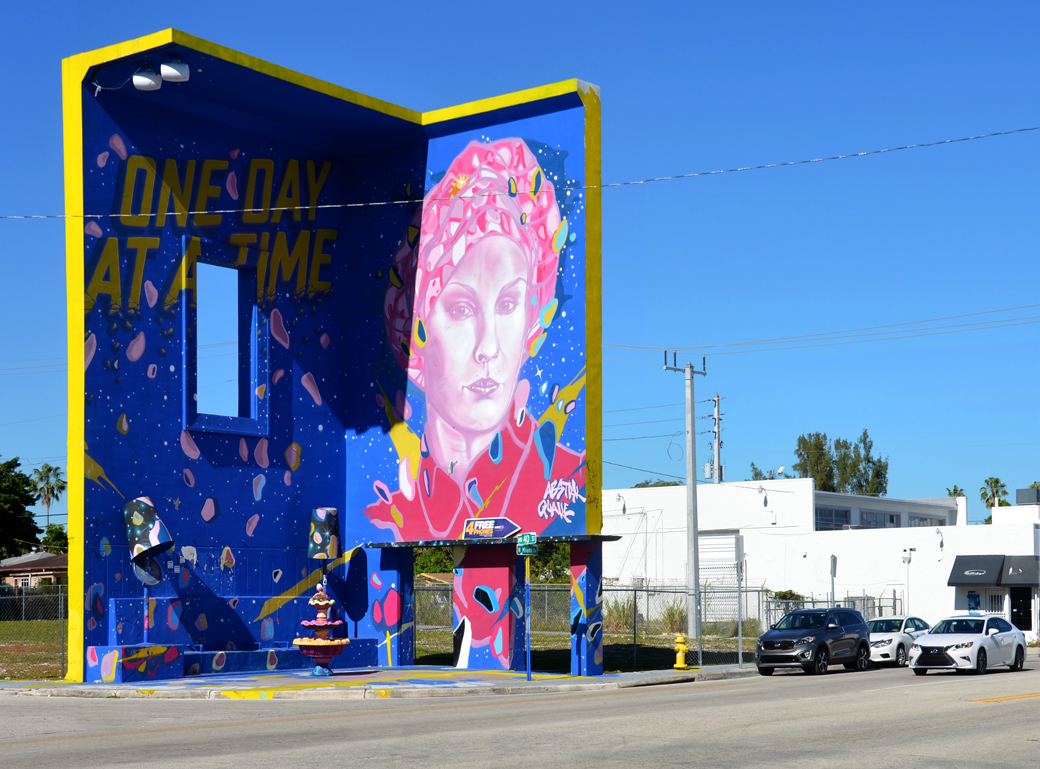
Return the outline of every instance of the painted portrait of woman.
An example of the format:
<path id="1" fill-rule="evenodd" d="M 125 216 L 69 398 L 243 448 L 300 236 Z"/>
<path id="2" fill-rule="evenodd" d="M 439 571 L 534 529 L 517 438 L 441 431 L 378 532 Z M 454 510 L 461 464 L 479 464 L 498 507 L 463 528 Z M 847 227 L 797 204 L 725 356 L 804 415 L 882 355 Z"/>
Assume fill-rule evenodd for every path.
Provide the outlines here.
<path id="1" fill-rule="evenodd" d="M 384 303 L 384 318 L 388 343 L 397 361 L 424 400 L 424 422 L 413 452 L 400 450 L 408 440 L 395 440 L 401 455 L 396 490 L 378 480 L 374 488 L 379 499 L 365 510 L 368 518 L 378 528 L 390 530 L 397 541 L 459 538 L 466 519 L 507 517 L 527 531 L 543 533 L 551 526 L 560 533 L 584 532 L 585 456 L 557 441 L 584 381 L 584 371 L 571 383 L 550 393 L 552 404 L 542 415 L 530 413 L 531 382 L 521 374 L 525 364 L 543 349 L 559 305 L 556 293 L 559 253 L 567 242 L 568 222 L 561 217 L 554 187 L 525 141 L 516 138 L 485 143 L 470 142 L 429 192 L 395 255 Z M 405 426 L 407 403 L 398 406 L 396 419 L 388 404 L 392 432 Z"/>

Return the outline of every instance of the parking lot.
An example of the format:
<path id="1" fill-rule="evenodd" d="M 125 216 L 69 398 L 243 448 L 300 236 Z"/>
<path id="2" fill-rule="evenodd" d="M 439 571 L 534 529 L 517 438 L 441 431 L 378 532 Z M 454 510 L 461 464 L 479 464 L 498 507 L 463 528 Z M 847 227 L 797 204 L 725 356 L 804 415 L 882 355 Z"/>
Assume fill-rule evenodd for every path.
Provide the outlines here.
<path id="1" fill-rule="evenodd" d="M 3 766 L 117 766 L 147 762 L 161 766 L 276 766 L 371 762 L 378 766 L 455 765 L 478 767 L 520 766 L 770 766 L 975 767 L 1036 765 L 1040 760 L 1040 664 L 1032 649 L 1025 672 L 994 671 L 982 677 L 945 673 L 916 677 L 905 669 L 872 669 L 858 674 L 837 667 L 823 677 L 783 671 L 771 677 L 566 694 L 407 700 L 276 700 L 268 702 L 212 700 L 116 700 L 0 695 L 0 750 Z"/>

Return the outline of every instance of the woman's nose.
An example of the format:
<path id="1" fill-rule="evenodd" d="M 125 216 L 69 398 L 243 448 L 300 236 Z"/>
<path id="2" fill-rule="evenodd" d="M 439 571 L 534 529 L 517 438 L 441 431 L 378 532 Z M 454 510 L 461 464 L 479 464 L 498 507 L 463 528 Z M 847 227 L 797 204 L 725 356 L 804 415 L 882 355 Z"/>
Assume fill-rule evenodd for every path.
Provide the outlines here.
<path id="1" fill-rule="evenodd" d="M 485 364 L 496 359 L 500 352 L 495 325 L 493 320 L 489 322 L 486 319 L 481 322 L 480 327 L 478 341 L 475 351 L 475 360 L 480 364 Z"/>

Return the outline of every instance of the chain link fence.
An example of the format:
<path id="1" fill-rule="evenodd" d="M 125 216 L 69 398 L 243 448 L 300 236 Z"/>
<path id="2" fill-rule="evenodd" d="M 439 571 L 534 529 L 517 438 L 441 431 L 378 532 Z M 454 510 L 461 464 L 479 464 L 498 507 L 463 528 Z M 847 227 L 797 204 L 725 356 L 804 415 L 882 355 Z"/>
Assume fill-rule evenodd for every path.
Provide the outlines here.
<path id="1" fill-rule="evenodd" d="M 843 598 L 835 598 L 834 605 L 857 610 L 868 621 L 878 617 L 899 615 L 903 613 L 902 607 L 903 603 L 902 598 L 893 591 L 891 595 L 877 597 L 864 595 L 858 596 L 847 595 Z M 787 613 L 799 609 L 827 608 L 832 605 L 830 598 L 811 597 L 794 600 L 783 600 L 767 599 L 765 605 L 766 628 L 776 623 Z"/>
<path id="2" fill-rule="evenodd" d="M 52 679 L 64 677 L 67 663 L 67 630 L 68 602 L 67 585 L 45 585 L 32 588 L 16 588 L 0 591 L 0 679 L 10 680 Z"/>

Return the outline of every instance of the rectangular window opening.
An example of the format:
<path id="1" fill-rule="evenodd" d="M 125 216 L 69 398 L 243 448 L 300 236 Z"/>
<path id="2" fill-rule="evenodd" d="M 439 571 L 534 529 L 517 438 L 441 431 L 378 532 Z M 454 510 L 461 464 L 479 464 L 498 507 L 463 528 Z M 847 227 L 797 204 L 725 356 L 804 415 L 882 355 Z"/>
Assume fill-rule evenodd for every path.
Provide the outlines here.
<path id="1" fill-rule="evenodd" d="M 843 527 L 850 524 L 850 511 L 819 507 L 815 509 L 815 531 L 843 530 Z"/>
<path id="2" fill-rule="evenodd" d="M 243 374 L 241 358 L 249 359 L 249 337 L 241 347 L 239 334 L 242 317 L 239 296 L 239 276 L 236 268 L 203 263 L 198 261 L 196 276 L 196 327 L 197 355 L 196 404 L 198 413 L 232 417 L 249 417 L 249 400 L 242 398 Z M 245 371 L 245 385 L 249 384 L 247 364 Z"/>

